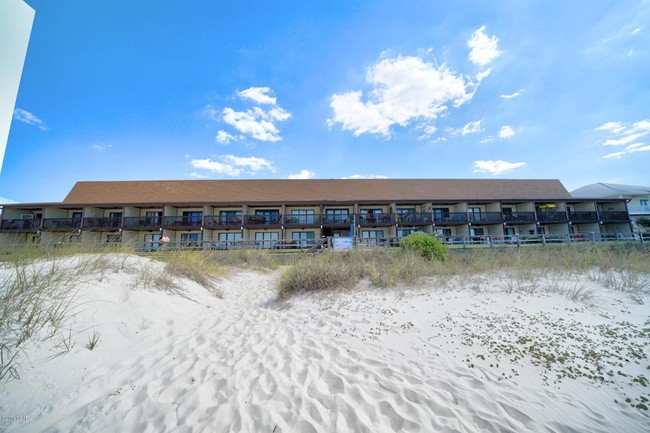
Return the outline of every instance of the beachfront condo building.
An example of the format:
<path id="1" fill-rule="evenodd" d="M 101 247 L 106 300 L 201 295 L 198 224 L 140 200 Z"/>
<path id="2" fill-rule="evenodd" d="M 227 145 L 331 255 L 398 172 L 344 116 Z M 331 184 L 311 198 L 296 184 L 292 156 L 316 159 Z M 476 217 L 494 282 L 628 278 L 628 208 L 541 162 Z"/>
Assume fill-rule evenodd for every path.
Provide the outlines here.
<path id="1" fill-rule="evenodd" d="M 543 236 L 543 240 L 592 238 L 600 240 L 631 236 L 632 229 L 626 198 L 574 198 L 558 180 L 451 179 L 311 179 L 307 180 L 190 180 L 77 182 L 62 202 L 6 204 L 0 222 L 0 242 L 7 244 L 52 244 L 77 242 L 100 243 L 131 243 L 145 250 L 157 249 L 163 240 L 180 247 L 203 249 L 225 249 L 249 246 L 264 248 L 308 248 L 324 239 L 351 237 L 361 244 L 396 244 L 400 238 L 414 232 L 427 232 L 447 243 L 518 241 L 523 238 Z"/>

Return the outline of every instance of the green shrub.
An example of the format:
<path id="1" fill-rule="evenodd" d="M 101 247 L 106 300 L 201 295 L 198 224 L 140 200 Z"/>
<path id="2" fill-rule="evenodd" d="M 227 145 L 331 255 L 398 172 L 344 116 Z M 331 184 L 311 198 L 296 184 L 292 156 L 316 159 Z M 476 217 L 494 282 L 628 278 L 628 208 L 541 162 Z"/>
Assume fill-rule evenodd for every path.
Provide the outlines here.
<path id="1" fill-rule="evenodd" d="M 414 233 L 405 237 L 400 240 L 400 245 L 402 249 L 415 251 L 427 259 L 435 259 L 443 261 L 447 259 L 447 247 L 434 237 L 425 233 Z"/>

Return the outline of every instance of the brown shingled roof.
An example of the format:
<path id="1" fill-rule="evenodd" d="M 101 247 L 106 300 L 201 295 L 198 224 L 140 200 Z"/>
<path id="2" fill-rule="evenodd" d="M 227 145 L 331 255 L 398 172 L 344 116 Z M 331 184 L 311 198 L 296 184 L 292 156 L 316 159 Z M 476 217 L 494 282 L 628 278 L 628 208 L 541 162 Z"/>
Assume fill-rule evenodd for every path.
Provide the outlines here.
<path id="1" fill-rule="evenodd" d="M 531 199 L 535 200 L 572 198 L 559 180 L 458 179 L 327 179 L 292 180 L 176 180 L 154 181 L 78 181 L 62 203 L 97 204 L 141 204 L 154 203 L 177 204 L 203 203 L 207 204 L 270 203 L 382 202 L 422 202 L 446 200 L 451 201 Z"/>

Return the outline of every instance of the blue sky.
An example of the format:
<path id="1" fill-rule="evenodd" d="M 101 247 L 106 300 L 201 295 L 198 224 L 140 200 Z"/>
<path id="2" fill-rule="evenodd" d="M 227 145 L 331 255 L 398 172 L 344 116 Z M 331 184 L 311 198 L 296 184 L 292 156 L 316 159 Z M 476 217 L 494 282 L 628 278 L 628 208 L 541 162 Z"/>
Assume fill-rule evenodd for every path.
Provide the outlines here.
<path id="1" fill-rule="evenodd" d="M 139 1 L 113 0 L 109 2 L 26 0 L 36 13 L 0 180 L 0 196 L 20 202 L 61 201 L 77 180 L 308 178 L 377 177 L 402 178 L 559 178 L 569 190 L 594 182 L 650 185 L 650 1 L 323 1 Z"/>

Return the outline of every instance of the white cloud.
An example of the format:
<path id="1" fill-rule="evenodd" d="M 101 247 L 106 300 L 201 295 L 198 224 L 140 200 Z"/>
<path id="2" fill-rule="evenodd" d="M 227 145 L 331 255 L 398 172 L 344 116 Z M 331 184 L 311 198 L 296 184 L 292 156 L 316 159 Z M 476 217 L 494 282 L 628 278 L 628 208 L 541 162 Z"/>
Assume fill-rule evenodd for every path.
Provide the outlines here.
<path id="1" fill-rule="evenodd" d="M 492 136 L 489 136 L 479 141 L 479 143 L 483 143 L 482 144 L 494 141 L 496 139 Z"/>
<path id="2" fill-rule="evenodd" d="M 498 136 L 503 139 L 507 139 L 511 138 L 515 135 L 515 131 L 512 127 L 508 125 L 503 125 L 505 126 L 502 126 L 498 133 Z"/>
<path id="3" fill-rule="evenodd" d="M 484 130 L 481 126 L 481 120 L 476 120 L 478 121 L 473 121 L 468 123 L 460 130 L 460 134 L 464 136 L 470 134 L 478 133 Z"/>
<path id="4" fill-rule="evenodd" d="M 209 118 L 215 120 L 219 120 L 219 113 L 217 109 L 216 109 L 211 105 L 207 105 L 203 110 L 204 115 L 205 115 Z"/>
<path id="5" fill-rule="evenodd" d="M 511 94 L 503 94 L 499 96 L 503 99 L 510 99 L 515 98 L 521 95 L 521 94 L 526 90 L 522 88 Z"/>
<path id="6" fill-rule="evenodd" d="M 372 174 L 355 174 L 350 176 L 344 177 L 341 178 L 343 179 L 388 179 L 388 176 Z"/>
<path id="7" fill-rule="evenodd" d="M 238 157 L 234 155 L 219 155 L 220 161 L 214 161 L 210 159 L 194 159 L 190 161 L 190 165 L 195 168 L 209 171 L 234 177 L 240 175 L 243 171 L 248 170 L 248 173 L 253 174 L 259 171 L 269 171 L 274 172 L 275 168 L 272 162 L 262 158 L 254 157 Z M 204 175 L 194 173 L 195 177 Z"/>
<path id="8" fill-rule="evenodd" d="M 29 112 L 22 109 L 18 108 L 14 110 L 14 119 L 22 122 L 27 124 L 36 126 L 42 130 L 47 130 L 49 129 L 40 118 Z"/>
<path id="9" fill-rule="evenodd" d="M 215 141 L 220 144 L 227 144 L 235 140 L 245 139 L 247 135 L 255 140 L 275 142 L 283 140 L 275 123 L 285 121 L 291 117 L 291 113 L 277 105 L 277 99 L 269 95 L 272 91 L 269 87 L 251 87 L 236 94 L 244 101 L 250 101 L 263 105 L 271 105 L 270 109 L 264 109 L 257 106 L 240 111 L 228 106 L 220 111 L 208 104 L 203 110 L 204 114 L 213 120 L 222 121 L 236 129 L 241 135 L 237 136 L 225 130 L 219 130 L 215 137 Z"/>
<path id="10" fill-rule="evenodd" d="M 634 122 L 629 126 L 627 126 L 621 122 L 607 122 L 596 128 L 595 131 L 602 131 L 608 134 L 608 138 L 600 143 L 604 146 L 626 146 L 624 150 L 606 154 L 601 158 L 619 158 L 627 154 L 650 150 L 650 146 L 637 141 L 649 135 L 650 135 L 650 120 L 647 119 Z"/>
<path id="11" fill-rule="evenodd" d="M 366 82 L 374 87 L 365 99 L 362 91 L 354 91 L 332 95 L 330 105 L 333 111 L 333 117 L 327 120 L 329 127 L 339 122 L 343 130 L 350 130 L 356 136 L 366 133 L 390 136 L 390 128 L 394 125 L 405 126 L 414 120 L 430 120 L 435 119 L 448 108 L 448 104 L 459 106 L 471 99 L 475 90 L 476 83 L 466 82 L 462 76 L 451 71 L 444 65 L 437 67 L 419 57 L 409 56 L 400 58 L 386 58 L 369 68 L 366 75 Z"/>
<path id="12" fill-rule="evenodd" d="M 526 162 L 521 162 L 511 163 L 506 161 L 498 160 L 482 160 L 484 161 L 478 160 L 480 161 L 474 161 L 475 172 L 480 173 L 486 173 L 496 175 L 504 173 L 526 165 Z"/>
<path id="13" fill-rule="evenodd" d="M 421 128 L 424 131 L 422 135 L 418 137 L 418 140 L 424 140 L 432 137 L 437 131 L 437 127 L 433 125 L 421 125 L 420 129 Z"/>
<path id="14" fill-rule="evenodd" d="M 104 144 L 98 143 L 92 145 L 92 148 L 100 152 L 106 151 L 107 150 L 111 148 L 113 146 L 110 144 Z"/>
<path id="15" fill-rule="evenodd" d="M 613 133 L 619 133 L 625 130 L 625 129 L 620 122 L 607 122 L 602 125 L 596 128 L 595 127 L 595 131 L 605 131 Z"/>
<path id="16" fill-rule="evenodd" d="M 220 144 L 227 144 L 236 139 L 235 138 L 232 134 L 220 129 L 215 137 L 215 141 Z"/>
<path id="17" fill-rule="evenodd" d="M 274 97 L 268 95 L 273 91 L 268 87 L 251 87 L 237 93 L 240 98 L 246 100 L 250 100 L 256 103 L 261 104 L 266 104 L 275 105 L 278 100 Z"/>
<path id="18" fill-rule="evenodd" d="M 281 140 L 278 129 L 275 124 L 276 121 L 285 121 L 292 115 L 280 107 L 274 108 L 268 112 L 258 107 L 245 111 L 236 111 L 227 106 L 222 113 L 222 118 L 224 122 L 232 126 L 240 132 L 260 141 L 266 141 L 275 142 Z"/>
<path id="19" fill-rule="evenodd" d="M 299 172 L 301 173 L 293 174 L 289 174 L 288 179 L 310 179 L 314 177 L 315 173 L 305 169 L 304 169 Z"/>
<path id="20" fill-rule="evenodd" d="M 17 202 L 8 198 L 0 196 L 0 204 L 10 204 L 17 203 Z"/>
<path id="21" fill-rule="evenodd" d="M 471 62 L 480 66 L 486 66 L 502 53 L 498 49 L 498 43 L 499 39 L 495 36 L 489 36 L 485 34 L 486 26 L 482 26 L 474 32 L 468 41 L 467 44 L 471 50 L 468 57 Z"/>

